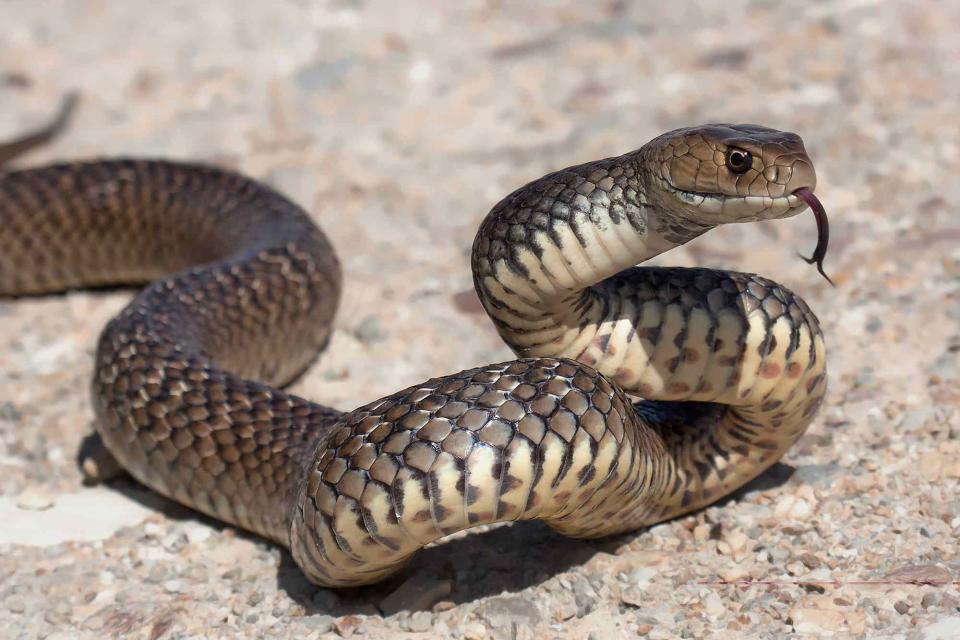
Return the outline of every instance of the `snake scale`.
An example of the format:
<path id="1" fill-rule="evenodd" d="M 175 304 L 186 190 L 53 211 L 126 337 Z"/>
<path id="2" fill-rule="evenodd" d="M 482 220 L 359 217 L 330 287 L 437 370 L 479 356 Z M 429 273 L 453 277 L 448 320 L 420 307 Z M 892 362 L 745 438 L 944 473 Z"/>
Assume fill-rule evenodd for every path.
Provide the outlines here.
<path id="1" fill-rule="evenodd" d="M 259 182 L 213 166 L 154 160 L 99 160 L 0 172 L 0 296 L 36 295 L 99 285 L 150 283 L 103 331 L 97 348 L 92 393 L 100 435 L 111 454 L 142 484 L 189 507 L 289 547 L 297 564 L 314 584 L 339 587 L 373 583 L 397 571 L 422 546 L 466 527 L 500 521 L 540 519 L 566 535 L 589 538 L 630 531 L 704 507 L 743 485 L 779 459 L 809 425 L 826 391 L 825 348 L 817 320 L 802 299 L 765 277 L 727 271 L 634 266 L 724 223 L 790 217 L 811 206 L 822 231 L 813 260 L 821 264 L 826 248 L 826 217 L 814 195 L 815 173 L 799 136 L 757 126 L 708 125 L 669 132 L 630 153 L 553 172 L 514 191 L 493 208 L 481 225 L 471 253 L 476 292 L 502 337 L 520 358 L 432 379 L 344 414 L 277 389 L 306 368 L 328 340 L 341 291 L 340 264 L 328 239 L 301 208 Z"/>

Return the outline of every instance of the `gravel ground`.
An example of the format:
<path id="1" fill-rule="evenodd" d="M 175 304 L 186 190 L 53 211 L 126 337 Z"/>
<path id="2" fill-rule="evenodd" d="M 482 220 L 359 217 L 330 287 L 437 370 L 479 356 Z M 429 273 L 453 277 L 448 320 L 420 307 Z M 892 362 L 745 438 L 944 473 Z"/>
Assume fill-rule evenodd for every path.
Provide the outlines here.
<path id="1" fill-rule="evenodd" d="M 830 352 L 831 390 L 817 421 L 783 461 L 735 497 L 700 513 L 617 539 L 589 542 L 564 539 L 538 523 L 522 523 L 456 539 L 422 553 L 401 576 L 371 588 L 333 592 L 309 585 L 283 550 L 154 496 L 130 481 L 83 489 L 75 458 L 93 422 L 87 392 L 96 335 L 131 292 L 102 291 L 0 303 L 0 635 L 11 638 L 360 637 L 549 638 L 821 636 L 924 639 L 960 637 L 960 208 L 947 194 L 960 192 L 960 4 L 936 2 L 817 1 L 445 3 L 344 0 L 337 2 L 147 2 L 5 0 L 0 5 L 0 137 L 41 123 L 67 88 L 82 91 L 81 108 L 70 132 L 26 162 L 120 154 L 203 159 L 234 167 L 279 187 L 309 209 L 332 237 L 345 265 L 347 291 L 331 348 L 292 391 L 346 409 L 432 376 L 511 357 L 473 298 L 468 252 L 478 222 L 493 203 L 519 184 L 559 167 L 627 151 L 669 128 L 710 121 L 756 122 L 801 133 L 821 177 L 817 192 L 831 214 L 833 237 L 827 266 L 838 286 L 833 289 L 793 254 L 815 245 L 813 217 L 719 229 L 657 261 L 760 271 L 802 294 L 822 319 Z"/>

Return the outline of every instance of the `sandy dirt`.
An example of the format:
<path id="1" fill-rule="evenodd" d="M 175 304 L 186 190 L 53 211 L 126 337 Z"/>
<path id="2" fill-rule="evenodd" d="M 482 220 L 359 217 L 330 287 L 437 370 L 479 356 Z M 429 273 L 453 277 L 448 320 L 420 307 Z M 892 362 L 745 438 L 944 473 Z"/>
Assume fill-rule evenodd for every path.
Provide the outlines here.
<path id="1" fill-rule="evenodd" d="M 95 489 L 83 488 L 75 458 L 92 428 L 88 386 L 96 335 L 132 294 L 128 291 L 83 292 L 0 304 L 0 636 L 12 638 L 388 637 L 519 638 L 669 638 L 818 636 L 926 639 L 960 637 L 960 206 L 960 5 L 929 0 L 908 3 L 838 0 L 811 2 L 457 2 L 195 2 L 5 0 L 0 7 L 0 138 L 46 121 L 67 89 L 83 93 L 71 130 L 21 164 L 109 155 L 154 156 L 215 161 L 270 183 L 304 205 L 331 236 L 345 266 L 346 293 L 331 348 L 293 388 L 293 392 L 346 410 L 427 378 L 512 357 L 473 298 L 468 252 L 479 220 L 501 196 L 551 169 L 629 151 L 666 129 L 706 122 L 753 122 L 801 133 L 819 172 L 818 194 L 830 212 L 833 236 L 827 264 L 835 289 L 795 256 L 816 244 L 813 217 L 720 228 L 656 261 L 765 273 L 804 296 L 823 322 L 829 351 L 830 394 L 814 425 L 784 460 L 738 495 L 697 514 L 616 539 L 591 542 L 564 539 L 538 522 L 502 526 L 425 551 L 402 575 L 376 587 L 344 591 L 319 590 L 304 579 L 285 551 L 164 500 L 126 480 Z"/>

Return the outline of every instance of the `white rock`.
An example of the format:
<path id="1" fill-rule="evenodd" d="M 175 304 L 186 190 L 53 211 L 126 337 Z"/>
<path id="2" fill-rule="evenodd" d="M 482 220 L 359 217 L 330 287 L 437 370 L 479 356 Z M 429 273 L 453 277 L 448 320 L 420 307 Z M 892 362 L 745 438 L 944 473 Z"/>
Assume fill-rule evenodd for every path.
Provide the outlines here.
<path id="1" fill-rule="evenodd" d="M 713 617 L 720 617 L 726 612 L 726 608 L 718 594 L 711 591 L 703 600 L 706 612 Z"/>
<path id="2" fill-rule="evenodd" d="M 831 634 L 842 626 L 844 621 L 844 616 L 841 611 L 813 608 L 795 607 L 789 612 L 795 632 L 803 634 Z"/>
<path id="3" fill-rule="evenodd" d="M 183 528 L 188 541 L 192 545 L 198 545 L 208 540 L 211 536 L 213 531 L 211 527 L 198 523 L 190 523 Z"/>
<path id="4" fill-rule="evenodd" d="M 24 510 L 35 511 L 43 511 L 51 508 L 54 506 L 56 499 L 54 495 L 39 487 L 31 487 L 22 492 L 17 499 L 17 507 Z"/>
<path id="5" fill-rule="evenodd" d="M 803 520 L 809 517 L 814 511 L 814 505 L 812 500 L 791 495 L 785 495 L 779 499 L 774 509 L 774 515 L 793 520 Z"/>
<path id="6" fill-rule="evenodd" d="M 163 582 L 163 588 L 169 593 L 177 593 L 182 591 L 184 587 L 183 581 L 178 579 L 174 579 Z"/>

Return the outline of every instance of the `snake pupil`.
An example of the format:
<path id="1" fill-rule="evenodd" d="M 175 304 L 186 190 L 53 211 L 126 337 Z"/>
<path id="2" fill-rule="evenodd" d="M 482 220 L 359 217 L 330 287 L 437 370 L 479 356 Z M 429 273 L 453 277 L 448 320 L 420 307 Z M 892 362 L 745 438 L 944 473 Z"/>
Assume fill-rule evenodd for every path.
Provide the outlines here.
<path id="1" fill-rule="evenodd" d="M 726 163 L 729 169 L 735 173 L 741 174 L 747 171 L 752 165 L 752 156 L 750 152 L 738 149 L 732 149 L 728 151 L 726 158 Z"/>

